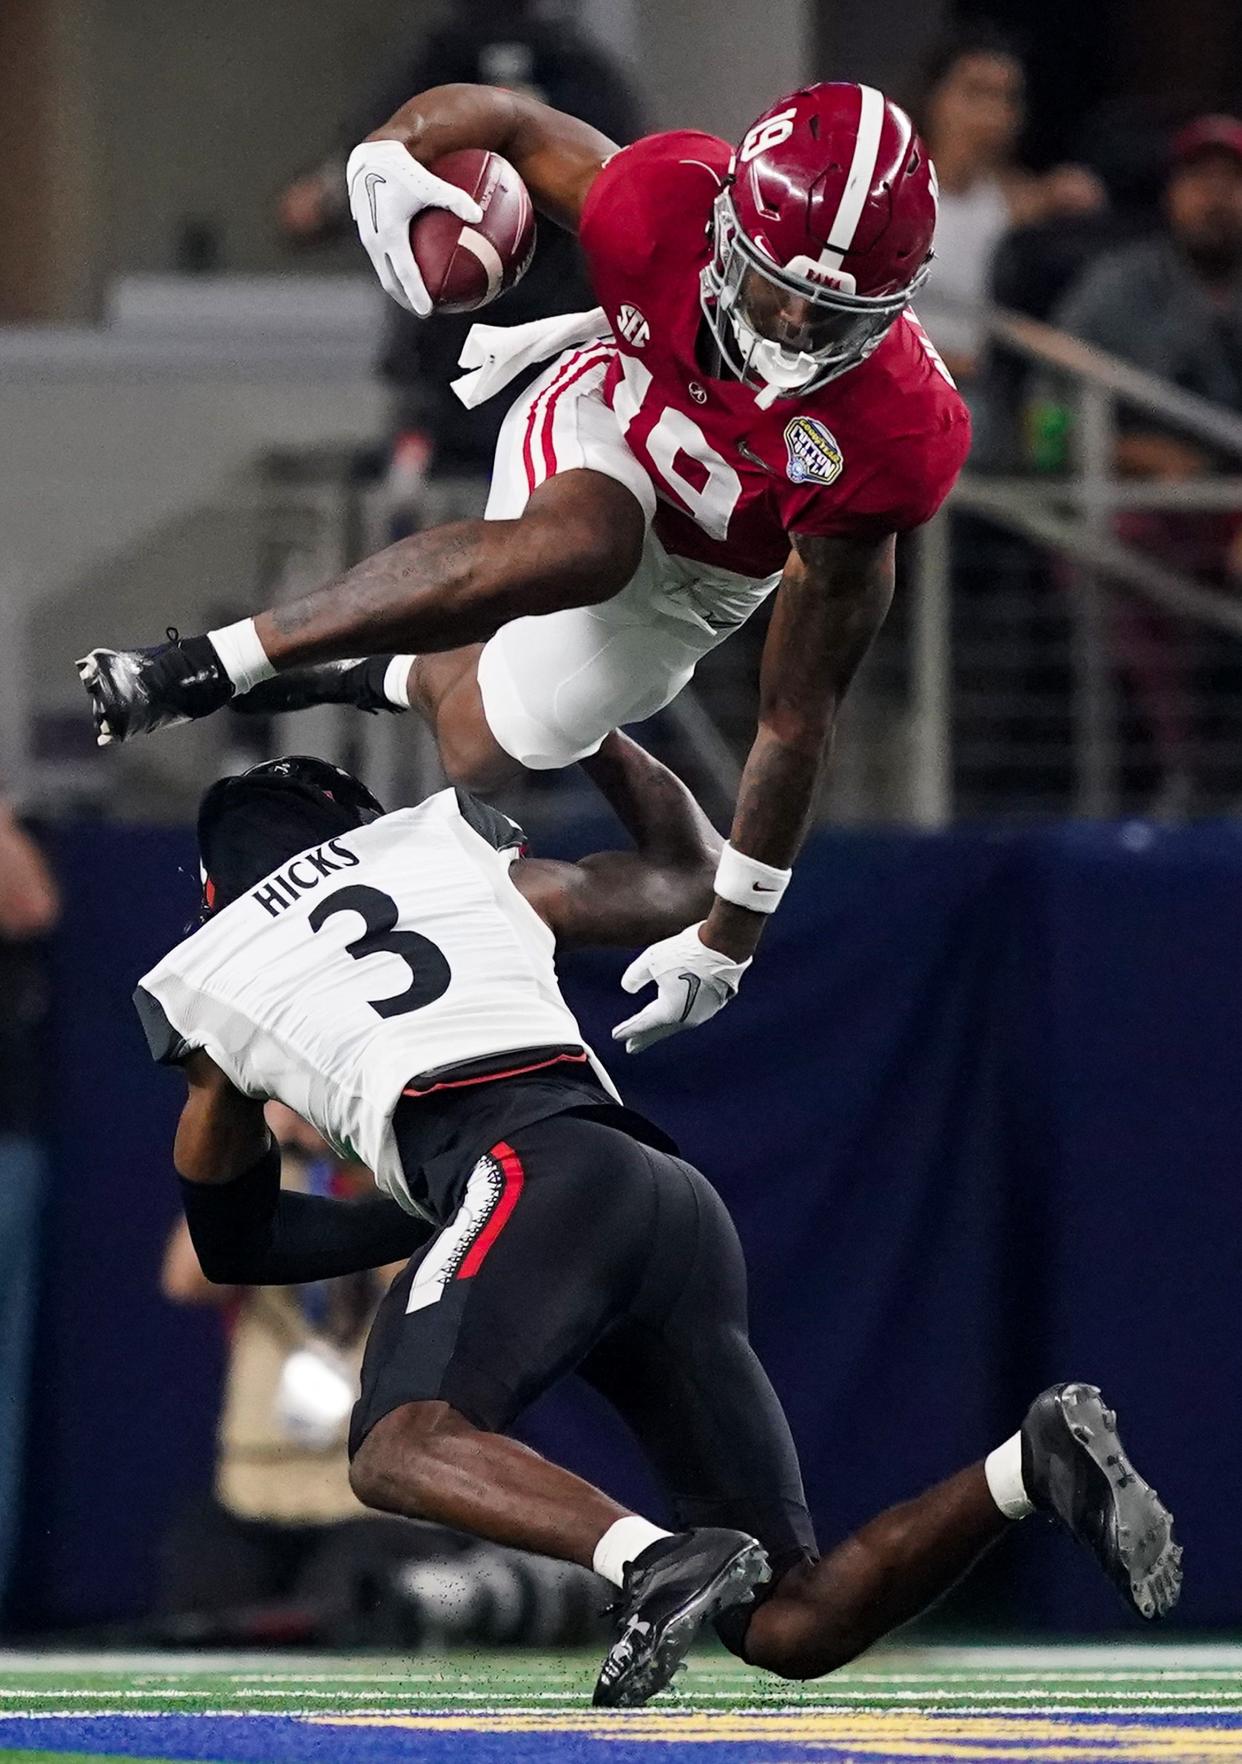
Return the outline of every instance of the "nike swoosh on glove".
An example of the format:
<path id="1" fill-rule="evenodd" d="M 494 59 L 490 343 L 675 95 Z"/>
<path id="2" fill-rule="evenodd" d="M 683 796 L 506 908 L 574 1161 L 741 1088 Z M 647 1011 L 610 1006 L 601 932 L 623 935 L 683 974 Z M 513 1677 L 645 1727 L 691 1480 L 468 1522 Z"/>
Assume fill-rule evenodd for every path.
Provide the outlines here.
<path id="1" fill-rule="evenodd" d="M 732 999 L 751 960 L 738 963 L 705 945 L 700 938 L 701 922 L 650 946 L 623 974 L 621 984 L 626 993 L 636 993 L 648 984 L 655 984 L 658 994 L 652 1002 L 613 1029 L 612 1039 L 625 1042 L 626 1053 L 636 1053 L 681 1030 L 696 1027 L 708 1021 Z"/>
<path id="2" fill-rule="evenodd" d="M 423 209 L 444 209 L 473 226 L 482 220 L 482 208 L 467 192 L 440 178 L 414 159 L 400 142 L 389 140 L 359 144 L 350 155 L 346 173 L 350 208 L 361 239 L 386 293 L 409 312 L 424 318 L 432 313 L 432 304 L 410 245 L 410 223 Z"/>

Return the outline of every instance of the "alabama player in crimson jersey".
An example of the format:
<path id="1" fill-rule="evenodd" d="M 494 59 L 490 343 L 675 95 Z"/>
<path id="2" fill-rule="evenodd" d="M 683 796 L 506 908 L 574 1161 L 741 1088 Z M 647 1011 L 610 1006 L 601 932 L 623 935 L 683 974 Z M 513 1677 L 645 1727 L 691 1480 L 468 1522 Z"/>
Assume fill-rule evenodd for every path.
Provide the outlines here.
<path id="1" fill-rule="evenodd" d="M 907 305 L 930 266 L 936 205 L 934 169 L 908 118 L 873 87 L 821 83 L 777 101 L 736 148 L 696 131 L 656 135 L 620 151 L 581 122 L 513 92 L 463 85 L 424 92 L 352 154 L 347 177 L 358 229 L 388 293 L 424 317 L 431 308 L 408 241 L 411 217 L 431 206 L 477 221 L 473 201 L 427 168 L 456 148 L 491 148 L 513 162 L 544 215 L 579 232 L 600 306 L 595 312 L 515 328 L 475 327 L 457 390 L 468 405 L 499 390 L 526 365 L 556 357 L 511 410 L 501 434 L 486 517 L 423 532 L 362 563 L 315 594 L 216 632 L 139 651 L 94 650 L 80 665 L 103 743 L 210 713 L 230 700 L 260 710 L 335 699 L 370 709 L 414 706 L 433 724 L 450 778 L 490 789 L 518 766 L 557 767 L 594 752 L 610 729 L 654 713 L 684 686 L 699 659 L 776 592 L 761 669 L 758 725 L 707 919 L 650 947 L 624 976 L 627 991 L 655 983 L 657 998 L 614 1031 L 630 1050 L 707 1019 L 732 997 L 787 882 L 812 809 L 839 702 L 891 602 L 895 536 L 930 518 L 953 484 L 969 445 L 966 409 Z"/>
<path id="2" fill-rule="evenodd" d="M 658 489 L 654 529 L 667 551 L 761 579 L 785 567 L 792 537 L 885 538 L 923 523 L 938 508 L 963 463 L 970 430 L 963 404 L 920 327 L 908 311 L 851 343 L 830 365 L 802 355 L 787 369 L 785 349 L 754 366 L 766 381 L 757 398 L 751 375 L 740 377 L 753 352 L 720 308 L 736 260 L 746 262 L 729 229 L 744 197 L 753 211 L 757 246 L 777 247 L 764 227 L 764 155 L 754 156 L 729 186 L 733 156 L 721 141 L 701 133 L 677 132 L 643 140 L 617 154 L 594 181 L 584 206 L 579 233 L 595 285 L 617 341 L 604 381 L 604 396 L 626 423 L 626 439 Z M 922 201 L 913 251 L 929 236 L 934 212 L 926 160 L 907 173 Z M 838 314 L 804 326 L 808 341 L 849 331 L 855 320 Z M 815 201 L 803 207 L 781 248 L 815 242 L 802 236 L 815 222 Z M 719 359 L 712 374 L 702 372 L 699 346 L 705 318 Z M 708 302 L 703 296 L 704 216 L 714 216 L 716 253 L 706 267 Z M 777 283 L 769 281 L 754 298 L 778 301 Z M 774 305 L 772 328 L 779 332 L 781 306 Z M 857 362 L 860 346 L 873 352 Z"/>

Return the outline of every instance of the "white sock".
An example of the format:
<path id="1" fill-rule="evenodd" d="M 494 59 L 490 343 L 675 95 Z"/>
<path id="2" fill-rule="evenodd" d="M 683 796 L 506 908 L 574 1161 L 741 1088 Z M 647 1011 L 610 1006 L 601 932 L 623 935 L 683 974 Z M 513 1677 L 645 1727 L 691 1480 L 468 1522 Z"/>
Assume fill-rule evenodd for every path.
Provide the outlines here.
<path id="1" fill-rule="evenodd" d="M 275 675 L 276 670 L 268 659 L 256 631 L 254 619 L 245 619 L 222 629 L 206 633 L 238 695 Z"/>
<path id="2" fill-rule="evenodd" d="M 1004 1516 L 1015 1520 L 1026 1517 L 1035 1510 L 1023 1483 L 1021 1467 L 1021 1435 L 1016 1434 L 991 1452 L 984 1461 L 984 1469 L 989 1489 L 996 1504 Z"/>
<path id="3" fill-rule="evenodd" d="M 612 1524 L 600 1539 L 594 1551 L 593 1566 L 595 1572 L 618 1587 L 623 1585 L 625 1567 L 652 1544 L 673 1534 L 659 1528 L 637 1515 L 627 1515 Z"/>
<path id="4" fill-rule="evenodd" d="M 404 709 L 410 709 L 410 702 L 408 688 L 410 671 L 416 658 L 412 655 L 394 655 L 387 667 L 383 684 L 384 696 L 391 705 Z"/>

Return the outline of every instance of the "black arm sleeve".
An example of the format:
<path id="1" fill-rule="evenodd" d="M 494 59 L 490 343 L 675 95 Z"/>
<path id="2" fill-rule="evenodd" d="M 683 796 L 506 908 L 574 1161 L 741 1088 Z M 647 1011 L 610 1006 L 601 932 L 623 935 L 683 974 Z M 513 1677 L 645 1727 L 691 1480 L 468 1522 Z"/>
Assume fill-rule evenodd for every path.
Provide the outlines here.
<path id="1" fill-rule="evenodd" d="M 280 1150 L 273 1144 L 259 1161 L 239 1177 L 222 1185 L 180 1181 L 189 1232 L 205 1276 L 215 1284 L 260 1285 L 298 1284 L 356 1273 L 408 1258 L 427 1242 L 436 1228 L 404 1212 L 392 1199 L 379 1195 L 356 1201 L 301 1194 L 280 1189 Z"/>

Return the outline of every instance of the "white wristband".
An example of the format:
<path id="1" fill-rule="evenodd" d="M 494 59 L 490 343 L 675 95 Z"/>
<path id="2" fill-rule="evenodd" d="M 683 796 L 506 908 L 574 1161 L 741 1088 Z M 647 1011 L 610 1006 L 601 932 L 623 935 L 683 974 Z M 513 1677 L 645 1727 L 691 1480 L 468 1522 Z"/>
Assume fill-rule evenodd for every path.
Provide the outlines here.
<path id="1" fill-rule="evenodd" d="M 237 694 L 243 694 L 252 687 L 273 677 L 276 671 L 268 658 L 256 631 L 253 618 L 248 618 L 206 634 Z"/>
<path id="2" fill-rule="evenodd" d="M 383 684 L 383 694 L 389 705 L 396 709 L 411 710 L 408 686 L 410 674 L 415 658 L 412 654 L 393 655 L 385 672 Z"/>
<path id="3" fill-rule="evenodd" d="M 723 900 L 758 913 L 771 914 L 777 909 L 793 871 L 771 866 L 738 851 L 727 842 L 722 850 L 714 882 L 715 893 Z"/>

